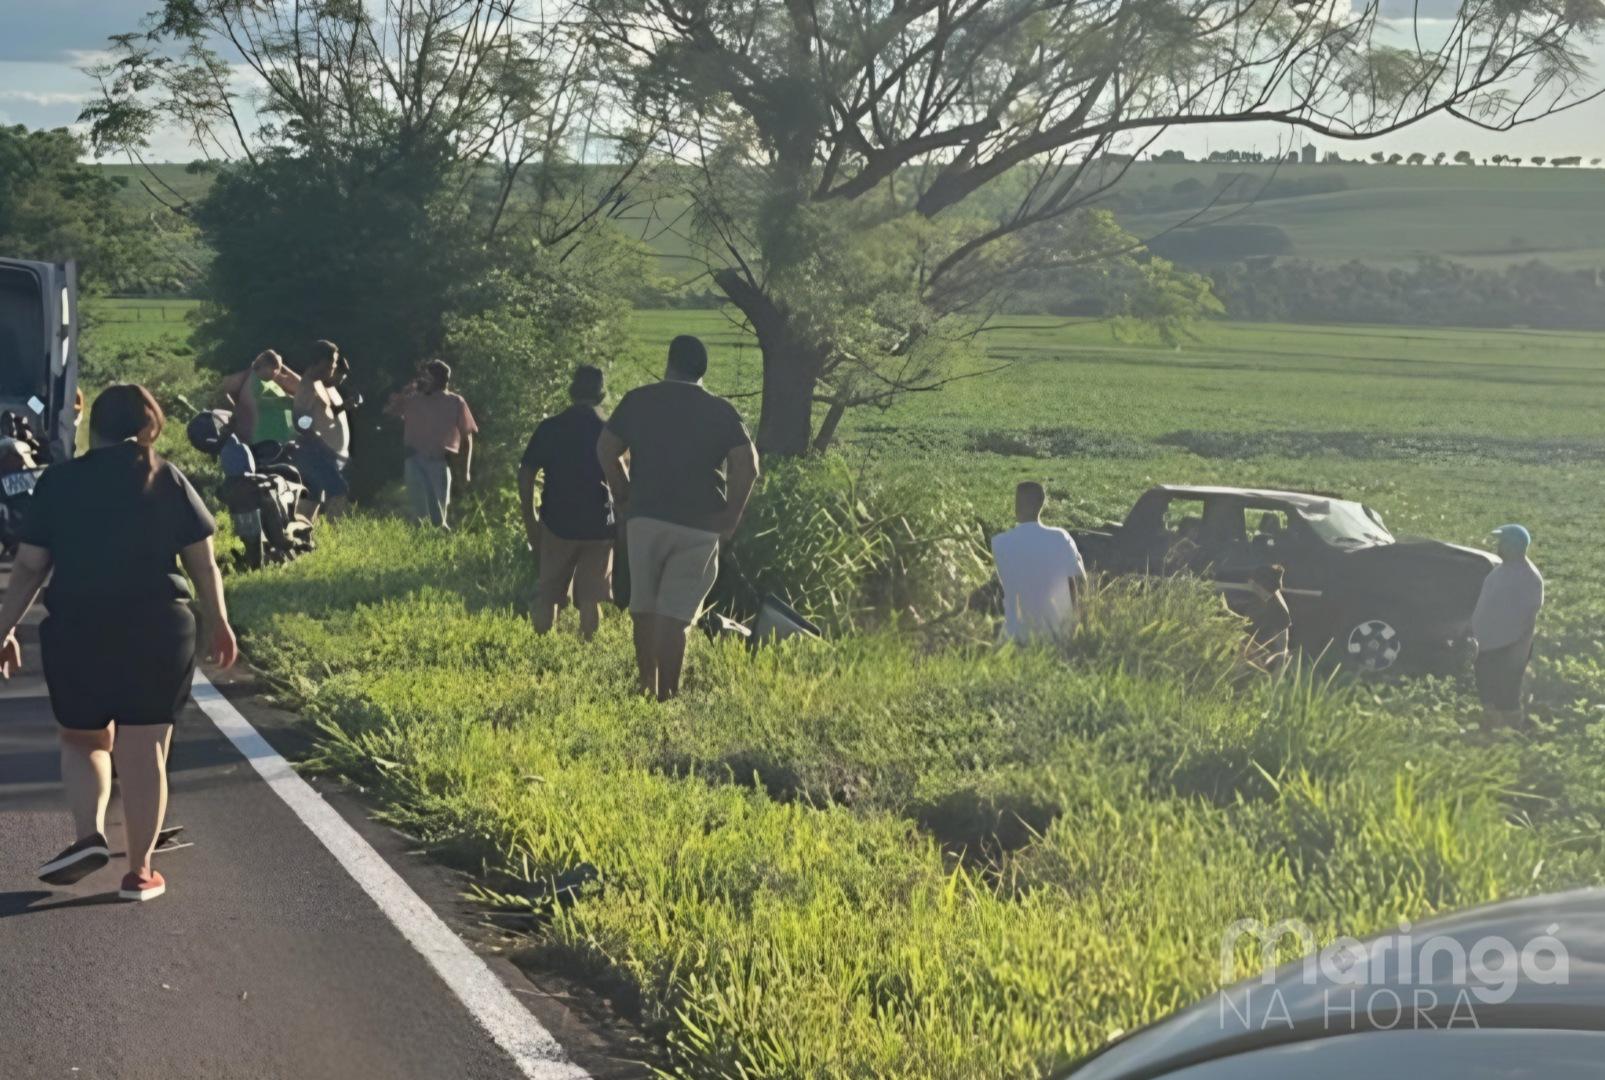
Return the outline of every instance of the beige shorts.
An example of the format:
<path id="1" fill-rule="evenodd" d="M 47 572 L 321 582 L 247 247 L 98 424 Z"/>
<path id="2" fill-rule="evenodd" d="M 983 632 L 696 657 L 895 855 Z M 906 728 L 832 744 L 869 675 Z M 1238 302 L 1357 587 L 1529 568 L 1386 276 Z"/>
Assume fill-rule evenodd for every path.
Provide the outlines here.
<path id="1" fill-rule="evenodd" d="M 630 578 L 630 609 L 633 614 L 659 615 L 687 623 L 695 623 L 717 576 L 720 537 L 715 533 L 651 518 L 632 518 L 625 527 Z"/>
<path id="2" fill-rule="evenodd" d="M 560 606 L 571 596 L 576 605 L 599 604 L 612 600 L 612 572 L 613 540 L 567 540 L 542 527 L 540 537 L 538 599 L 544 603 Z"/>

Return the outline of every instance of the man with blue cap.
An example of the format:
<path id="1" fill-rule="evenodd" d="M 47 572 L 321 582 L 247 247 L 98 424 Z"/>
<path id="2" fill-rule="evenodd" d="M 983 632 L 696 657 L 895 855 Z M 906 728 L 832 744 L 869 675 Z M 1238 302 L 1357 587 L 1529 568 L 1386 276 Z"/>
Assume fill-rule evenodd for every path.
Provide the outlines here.
<path id="1" fill-rule="evenodd" d="M 1523 681 L 1532 654 L 1536 620 L 1544 600 L 1544 580 L 1527 555 L 1532 540 L 1529 531 L 1519 524 L 1507 524 L 1493 531 L 1502 563 L 1487 575 L 1472 616 L 1471 630 L 1478 646 L 1474 674 L 1488 724 L 1511 724 L 1521 721 L 1523 708 Z"/>

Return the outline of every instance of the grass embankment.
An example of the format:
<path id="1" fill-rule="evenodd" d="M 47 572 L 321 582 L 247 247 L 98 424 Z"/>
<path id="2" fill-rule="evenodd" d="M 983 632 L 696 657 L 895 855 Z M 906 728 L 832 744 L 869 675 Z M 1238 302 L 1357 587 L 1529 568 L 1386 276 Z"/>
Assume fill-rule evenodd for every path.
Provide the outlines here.
<path id="1" fill-rule="evenodd" d="M 1401 918 L 1600 876 L 1598 854 L 1568 849 L 1577 824 L 1563 800 L 1527 801 L 1513 792 L 1539 778 L 1560 790 L 1566 758 L 1538 756 L 1514 740 L 1465 740 L 1455 719 L 1466 703 L 1443 685 L 1389 695 L 1299 681 L 1239 683 L 1220 675 L 1238 640 L 1211 597 L 1186 586 L 1099 596 L 1071 653 L 930 647 L 884 632 L 756 655 L 697 643 L 687 695 L 663 707 L 633 698 L 626 620 L 609 617 L 594 649 L 565 634 L 538 640 L 521 614 L 532 572 L 510 532 L 439 536 L 361 518 L 328 531 L 317 557 L 234 581 L 231 601 L 255 660 L 282 679 L 324 735 L 315 764 L 364 782 L 396 823 L 485 864 L 487 888 L 532 911 L 533 962 L 590 973 L 619 987 L 661 1049 L 660 1067 L 683 1076 L 1026 1077 L 1205 992 L 1218 980 L 1220 936 L 1234 919 L 1302 917 L 1324 934 L 1363 932 Z M 550 903 L 553 883 L 580 885 L 572 904 Z"/>

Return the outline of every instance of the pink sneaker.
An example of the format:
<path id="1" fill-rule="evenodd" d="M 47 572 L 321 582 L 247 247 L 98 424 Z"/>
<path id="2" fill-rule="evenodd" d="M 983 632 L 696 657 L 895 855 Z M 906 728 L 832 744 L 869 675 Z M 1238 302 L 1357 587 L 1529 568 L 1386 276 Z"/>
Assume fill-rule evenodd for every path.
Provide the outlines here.
<path id="1" fill-rule="evenodd" d="M 148 901 L 161 896 L 165 891 L 165 881 L 161 874 L 153 870 L 145 874 L 129 873 L 122 879 L 119 895 L 123 900 L 140 901 Z"/>

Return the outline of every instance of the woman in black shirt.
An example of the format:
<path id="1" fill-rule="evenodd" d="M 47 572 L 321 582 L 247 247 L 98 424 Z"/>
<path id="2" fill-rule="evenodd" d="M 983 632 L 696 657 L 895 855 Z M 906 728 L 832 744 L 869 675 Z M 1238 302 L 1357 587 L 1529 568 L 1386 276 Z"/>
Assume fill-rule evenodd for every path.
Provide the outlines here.
<path id="1" fill-rule="evenodd" d="M 166 763 L 173 722 L 187 699 L 195 664 L 196 626 L 186 572 L 198 590 L 209 660 L 224 668 L 232 664 L 238 651 L 227 617 L 212 541 L 216 524 L 186 477 L 152 450 L 165 422 L 160 408 L 144 387 L 120 383 L 100 393 L 90 411 L 91 450 L 83 457 L 53 465 L 38 480 L 0 615 L 0 675 L 8 677 L 21 666 L 21 648 L 14 632 L 49 578 L 45 599 L 48 615 L 40 629 L 42 666 L 61 736 L 61 769 L 79 840 L 41 867 L 40 878 L 54 885 L 75 882 L 110 861 L 104 826 L 115 756 L 124 807 L 129 868 L 119 892 L 124 899 L 151 900 L 165 890 L 164 878 L 149 865 L 166 806 Z"/>

